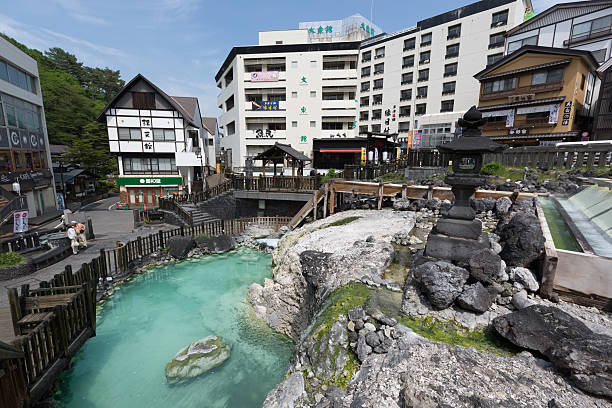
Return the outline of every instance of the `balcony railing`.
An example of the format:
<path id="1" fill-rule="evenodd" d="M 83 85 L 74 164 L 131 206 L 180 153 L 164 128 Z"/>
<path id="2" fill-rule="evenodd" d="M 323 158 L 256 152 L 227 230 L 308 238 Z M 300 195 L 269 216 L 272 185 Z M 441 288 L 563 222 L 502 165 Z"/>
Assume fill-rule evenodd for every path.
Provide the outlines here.
<path id="1" fill-rule="evenodd" d="M 563 44 L 565 46 L 597 38 L 602 37 L 608 35 L 612 32 L 612 27 L 608 27 L 606 28 L 598 29 L 595 31 L 591 31 L 588 33 L 583 34 L 571 37 L 570 39 L 564 41 Z"/>
<path id="2" fill-rule="evenodd" d="M 402 68 L 407 68 L 414 67 L 414 63 L 410 64 L 404 64 L 403 63 Z"/>
<path id="3" fill-rule="evenodd" d="M 549 127 L 553 127 L 557 125 L 556 123 L 550 124 L 549 120 L 546 116 L 545 118 L 525 119 L 515 120 L 512 127 L 506 127 L 506 123 L 497 121 L 493 122 L 487 122 L 484 126 L 483 124 L 483 129 L 490 130 L 504 130 L 512 128 L 532 128 Z"/>
<path id="4" fill-rule="evenodd" d="M 488 47 L 490 49 L 499 47 L 503 47 L 505 45 L 504 41 L 499 42 L 491 43 L 490 43 Z"/>
<path id="5" fill-rule="evenodd" d="M 456 53 L 450 53 L 446 54 L 445 58 L 448 59 L 458 57 L 459 53 L 458 52 Z"/>
<path id="6" fill-rule="evenodd" d="M 559 82 L 554 82 L 542 84 L 519 87 L 511 89 L 501 91 L 491 92 L 485 92 L 483 87 L 481 91 L 481 100 L 497 99 L 502 98 L 508 96 L 524 94 L 535 93 L 547 92 L 551 91 L 560 90 L 563 88 L 563 84 L 560 80 Z"/>

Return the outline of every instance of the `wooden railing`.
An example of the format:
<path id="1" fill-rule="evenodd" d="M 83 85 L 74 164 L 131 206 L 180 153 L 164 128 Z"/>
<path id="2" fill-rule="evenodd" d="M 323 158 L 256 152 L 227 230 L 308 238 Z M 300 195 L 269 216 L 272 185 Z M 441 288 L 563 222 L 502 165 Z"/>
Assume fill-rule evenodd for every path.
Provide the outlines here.
<path id="1" fill-rule="evenodd" d="M 549 118 L 548 117 L 544 118 L 528 119 L 519 120 L 515 120 L 511 128 L 525 128 L 548 127 L 553 127 L 557 125 L 556 123 L 549 123 Z M 509 129 L 506 125 L 505 121 L 501 122 L 488 122 L 481 128 L 484 130 L 505 130 Z"/>
<path id="2" fill-rule="evenodd" d="M 559 81 L 560 82 L 554 82 L 534 85 L 519 87 L 514 88 L 500 91 L 489 92 L 485 92 L 483 87 L 481 91 L 480 98 L 482 100 L 486 100 L 503 98 L 508 96 L 526 94 L 544 92 L 563 89 L 563 83 Z"/>
<path id="3" fill-rule="evenodd" d="M 0 407 L 7 408 L 21 408 L 27 400 L 27 388 L 25 380 L 25 370 L 24 355 L 22 351 L 17 349 L 0 341 Z"/>
<path id="4" fill-rule="evenodd" d="M 564 168 L 568 169 L 575 168 L 596 168 L 594 167 L 605 168 L 610 167 L 611 163 L 612 146 L 598 146 L 593 145 L 581 147 L 557 147 L 535 146 L 512 148 L 496 154 L 485 154 L 484 163 L 497 162 L 510 167 L 522 167 L 526 166 L 544 168 Z"/>
<path id="5" fill-rule="evenodd" d="M 88 338 L 95 335 L 96 321 L 95 311 L 97 283 L 109 277 L 120 277 L 125 275 L 133 263 L 148 255 L 166 249 L 169 238 L 180 235 L 203 235 L 216 236 L 224 234 L 236 235 L 241 233 L 251 225 L 258 225 L 278 231 L 280 227 L 288 225 L 292 217 L 252 217 L 208 222 L 193 226 L 161 231 L 120 244 L 116 248 L 99 250 L 101 255 L 84 264 L 74 273 L 70 265 L 49 280 L 40 282 L 40 288 L 30 290 L 28 285 L 22 285 L 20 297 L 16 288 L 9 289 L 9 300 L 16 338 L 11 344 L 23 354 L 23 358 L 16 361 L 5 362 L 0 356 L 0 369 L 5 365 L 21 365 L 22 371 L 10 368 L 18 380 L 11 379 L 5 389 L 1 388 L 3 396 L 6 392 L 16 396 L 21 396 L 19 389 L 21 382 L 27 386 L 27 396 L 17 400 L 24 402 L 24 398 L 35 402 L 46 394 L 61 372 L 68 367 L 70 360 Z M 25 313 L 50 312 L 27 333 L 23 334 L 18 323 Z M 72 294 L 66 302 L 47 308 L 41 306 L 52 304 L 54 300 L 60 299 L 67 294 Z M 5 387 L 4 377 L 0 376 L 0 386 Z"/>
<path id="6" fill-rule="evenodd" d="M 159 209 L 170 211 L 175 213 L 184 221 L 189 225 L 193 225 L 193 216 L 192 212 L 184 209 L 180 204 L 189 202 L 185 196 L 178 196 L 177 198 L 171 197 L 166 198 L 158 197 L 158 203 Z M 189 195 L 194 197 L 194 194 Z"/>
<path id="7" fill-rule="evenodd" d="M 345 165 L 343 174 L 343 178 L 347 180 L 371 180 L 382 177 L 385 174 L 399 171 L 409 166 L 409 158 L 407 157 L 400 160 L 387 163 L 382 163 L 375 165 L 368 164 L 364 166 L 354 165 Z"/>

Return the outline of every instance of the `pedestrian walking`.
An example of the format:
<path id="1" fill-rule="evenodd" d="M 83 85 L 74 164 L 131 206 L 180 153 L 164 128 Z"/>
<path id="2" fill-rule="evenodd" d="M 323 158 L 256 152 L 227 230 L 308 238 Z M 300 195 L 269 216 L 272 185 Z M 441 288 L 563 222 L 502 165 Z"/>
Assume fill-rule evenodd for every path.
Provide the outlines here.
<path id="1" fill-rule="evenodd" d="M 79 244 L 77 239 L 77 235 L 76 231 L 74 227 L 76 223 L 77 222 L 73 222 L 67 232 L 67 237 L 69 238 L 71 247 L 74 255 L 78 254 L 78 250 Z"/>
<path id="2" fill-rule="evenodd" d="M 86 228 L 84 224 L 76 222 L 73 221 L 75 230 L 77 234 L 78 238 L 79 246 L 84 247 L 82 248 L 87 248 L 87 241 L 85 231 Z"/>

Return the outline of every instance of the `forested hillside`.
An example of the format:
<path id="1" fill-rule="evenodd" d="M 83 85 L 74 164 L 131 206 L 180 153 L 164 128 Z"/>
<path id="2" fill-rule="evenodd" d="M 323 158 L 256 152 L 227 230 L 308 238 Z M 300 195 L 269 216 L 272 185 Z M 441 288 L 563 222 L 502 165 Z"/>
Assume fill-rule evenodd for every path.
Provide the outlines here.
<path id="1" fill-rule="evenodd" d="M 116 173 L 116 161 L 109 151 L 105 124 L 96 122 L 95 118 L 109 101 L 125 85 L 118 70 L 86 66 L 73 55 L 60 48 L 52 48 L 44 52 L 29 48 L 13 39 L 2 34 L 8 40 L 37 60 L 49 139 L 51 144 L 64 144 L 70 146 L 70 154 L 76 162 L 80 162 L 101 177 L 111 173 Z"/>

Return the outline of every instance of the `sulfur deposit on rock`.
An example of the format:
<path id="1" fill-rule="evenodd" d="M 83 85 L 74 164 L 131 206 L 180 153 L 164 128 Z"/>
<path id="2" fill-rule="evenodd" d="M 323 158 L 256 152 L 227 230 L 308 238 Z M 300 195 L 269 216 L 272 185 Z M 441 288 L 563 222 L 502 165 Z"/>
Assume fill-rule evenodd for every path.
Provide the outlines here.
<path id="1" fill-rule="evenodd" d="M 166 365 L 165 372 L 166 377 L 169 384 L 175 384 L 185 382 L 206 372 L 222 364 L 230 357 L 230 347 L 220 338 L 216 336 L 212 336 L 196 341 L 179 351 L 171 361 Z"/>
<path id="2" fill-rule="evenodd" d="M 410 233 L 415 223 L 415 214 L 410 212 L 395 212 L 391 210 L 374 211 L 352 210 L 336 214 L 323 220 L 316 221 L 285 235 L 279 243 L 279 248 L 273 253 L 273 260 L 277 266 L 274 272 L 274 280 L 265 280 L 264 285 L 252 284 L 249 288 L 248 296 L 258 318 L 263 320 L 276 330 L 286 334 L 295 340 L 299 338 L 318 309 L 322 300 L 335 289 L 349 282 L 364 280 L 379 282 L 385 270 L 392 262 L 395 252 L 391 244 L 394 234 L 401 232 Z"/>

